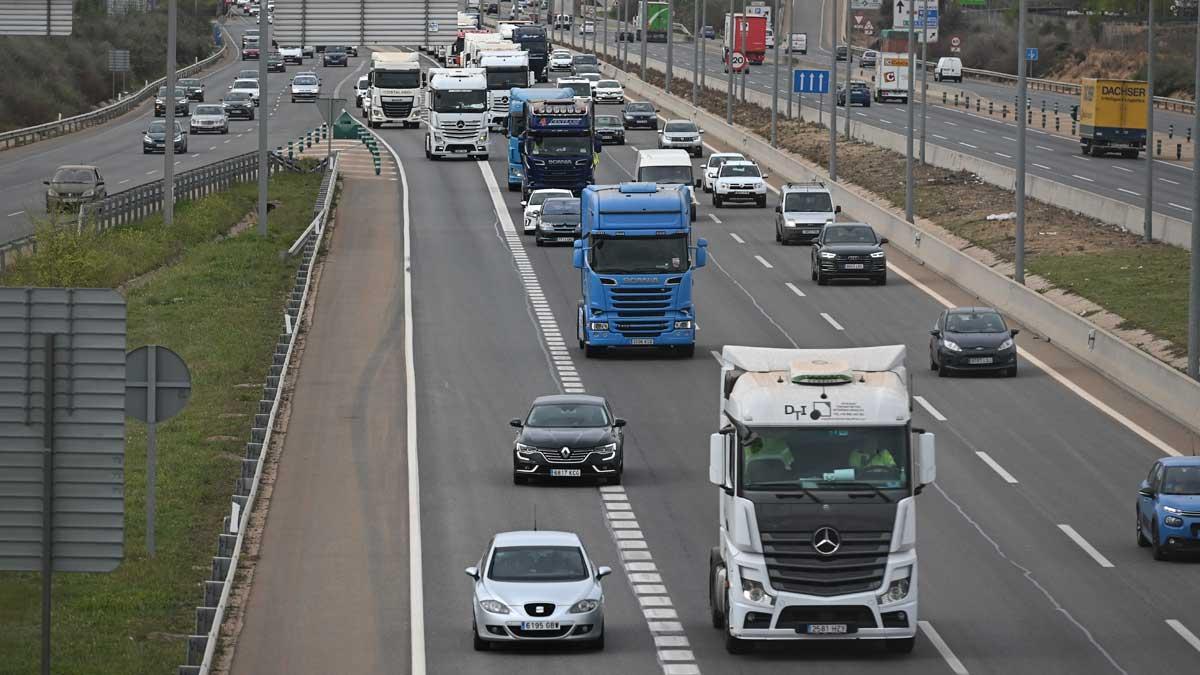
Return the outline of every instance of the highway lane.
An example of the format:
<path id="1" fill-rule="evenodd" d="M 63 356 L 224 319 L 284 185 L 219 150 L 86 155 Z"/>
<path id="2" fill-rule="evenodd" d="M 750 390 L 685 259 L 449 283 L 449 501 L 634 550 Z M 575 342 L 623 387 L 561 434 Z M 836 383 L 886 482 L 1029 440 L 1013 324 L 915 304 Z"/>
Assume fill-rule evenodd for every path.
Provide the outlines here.
<path id="1" fill-rule="evenodd" d="M 93 164 L 99 167 L 110 194 L 162 177 L 163 156 L 142 154 L 141 138 L 150 121 L 154 118 L 152 103 L 147 103 L 128 115 L 96 128 L 0 153 L 0 205 L 0 243 L 31 234 L 35 227 L 31 219 L 44 215 L 44 187 L 41 181 L 49 178 L 57 167 L 66 164 Z M 321 76 L 323 90 L 332 89 L 348 72 L 360 68 L 369 59 L 364 49 L 361 56 L 352 60 L 349 68 L 322 68 L 319 59 L 307 59 L 303 66 L 289 65 L 286 73 L 271 73 L 268 80 L 268 92 L 256 114 L 270 113 L 269 141 L 272 148 L 296 138 L 306 130 L 318 127 L 323 120 L 315 105 L 307 103 L 291 103 L 286 93 L 291 77 L 301 70 L 316 70 Z M 258 148 L 258 120 L 231 120 L 229 135 L 189 135 L 187 153 L 176 156 L 176 172 L 183 171 Z M 236 58 L 200 76 L 206 85 L 206 102 L 218 102 L 241 69 L 257 69 L 258 61 L 242 61 Z M 227 23 L 226 39 L 231 49 L 238 49 L 241 34 L 256 24 L 237 16 Z M 184 117 L 179 120 L 186 130 L 190 118 Z"/>

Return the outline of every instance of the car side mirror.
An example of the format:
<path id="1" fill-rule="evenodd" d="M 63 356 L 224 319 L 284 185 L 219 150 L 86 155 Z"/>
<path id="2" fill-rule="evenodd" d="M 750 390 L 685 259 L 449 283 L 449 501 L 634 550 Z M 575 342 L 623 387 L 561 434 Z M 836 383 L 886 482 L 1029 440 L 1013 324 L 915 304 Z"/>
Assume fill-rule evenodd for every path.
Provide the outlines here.
<path id="1" fill-rule="evenodd" d="M 573 267 L 577 269 L 583 269 L 584 265 L 584 250 L 583 245 L 585 243 L 581 240 L 575 240 L 573 243 L 573 254 L 572 259 Z"/>
<path id="2" fill-rule="evenodd" d="M 619 428 L 625 427 L 627 424 L 627 420 L 620 418 L 615 418 L 613 426 Z"/>
<path id="3" fill-rule="evenodd" d="M 766 173 L 762 174 L 761 178 L 765 179 L 764 180 L 770 177 L 770 175 L 769 173 Z"/>
<path id="4" fill-rule="evenodd" d="M 43 180 L 42 183 L 47 186 L 50 185 L 50 181 L 48 180 Z"/>
<path id="5" fill-rule="evenodd" d="M 96 185 L 97 187 L 101 187 L 105 185 L 105 181 L 101 180 L 99 181 L 97 181 Z"/>
<path id="6" fill-rule="evenodd" d="M 726 440 L 724 434 L 718 433 L 710 434 L 709 482 L 713 485 L 724 488 L 728 487 L 726 483 Z"/>
<path id="7" fill-rule="evenodd" d="M 697 241 L 697 245 L 695 267 L 700 268 L 705 266 L 707 262 L 707 248 L 708 244 L 707 240 L 703 238 L 699 238 Z"/>
<path id="8" fill-rule="evenodd" d="M 1020 332 L 1020 329 L 1017 329 L 1013 328 L 1015 329 L 1010 329 L 1010 336 L 1013 337 L 1017 336 Z"/>
<path id="9" fill-rule="evenodd" d="M 940 337 L 941 335 L 941 330 L 939 329 L 934 329 L 929 331 L 930 335 L 936 337 Z"/>
<path id="10" fill-rule="evenodd" d="M 611 567 L 605 566 L 599 566 L 596 571 L 595 578 L 599 580 L 607 576 L 611 575 L 612 571 Z"/>
<path id="11" fill-rule="evenodd" d="M 774 209 L 776 213 L 782 213 L 782 205 L 780 204 L 781 205 L 776 205 L 775 209 Z"/>
<path id="12" fill-rule="evenodd" d="M 523 200 L 519 203 L 522 207 L 526 207 L 528 205 L 528 201 L 527 200 Z"/>
<path id="13" fill-rule="evenodd" d="M 1148 486 L 1149 485 L 1145 485 L 1139 489 L 1139 495 L 1144 497 L 1151 498 L 1155 498 L 1156 494 L 1153 488 Z"/>
<path id="14" fill-rule="evenodd" d="M 885 244 L 889 243 L 889 239 L 886 237 L 881 237 L 880 240 L 880 244 Z"/>
<path id="15" fill-rule="evenodd" d="M 474 566 L 471 566 L 464 569 L 464 573 L 468 576 L 476 580 L 479 580 L 479 573 L 478 568 Z"/>
<path id="16" fill-rule="evenodd" d="M 839 215 L 842 211 L 842 209 L 840 205 L 836 205 L 834 209 L 834 213 Z"/>
<path id="17" fill-rule="evenodd" d="M 523 421 L 518 418 L 514 418 L 509 421 L 510 426 L 517 428 L 523 428 Z"/>

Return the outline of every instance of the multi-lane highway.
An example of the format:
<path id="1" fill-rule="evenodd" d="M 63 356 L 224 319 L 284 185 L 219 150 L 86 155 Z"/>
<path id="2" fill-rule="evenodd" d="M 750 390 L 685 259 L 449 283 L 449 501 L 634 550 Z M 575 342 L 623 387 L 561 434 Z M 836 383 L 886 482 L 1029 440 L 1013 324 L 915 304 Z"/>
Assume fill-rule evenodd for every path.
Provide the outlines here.
<path id="1" fill-rule="evenodd" d="M 646 354 L 584 360 L 573 340 L 579 281 L 568 247 L 537 248 L 512 228 L 520 219 L 519 196 L 499 189 L 506 175 L 504 137 L 493 134 L 490 162 L 424 160 L 422 131 L 387 128 L 379 135 L 400 162 L 377 179 L 348 179 L 321 288 L 232 673 L 406 672 L 414 660 L 435 673 L 528 672 L 771 673 L 800 667 L 838 673 L 1120 673 L 1191 672 L 1200 656 L 1200 576 L 1194 563 L 1157 563 L 1134 543 L 1133 505 L 1137 482 L 1167 449 L 1190 452 L 1198 441 L 1185 430 L 1026 331 L 1019 340 L 1024 358 L 1020 378 L 939 379 L 926 369 L 928 331 L 944 303 L 978 302 L 893 251 L 891 284 L 818 286 L 809 280 L 808 249 L 775 244 L 770 209 L 701 207 L 696 233 L 710 241 L 710 265 L 698 273 L 696 300 L 700 342 L 694 360 Z M 914 422 L 938 434 L 938 483 L 918 498 L 922 630 L 914 654 L 899 657 L 863 643 L 771 644 L 742 657 L 726 653 L 707 611 L 707 556 L 717 539 L 717 499 L 707 475 L 707 437 L 717 424 L 717 363 L 709 354 L 727 344 L 817 347 L 905 344 L 919 400 Z M 576 530 L 597 562 L 618 570 L 606 583 L 608 645 L 604 653 L 510 650 L 481 653 L 469 649 L 471 591 L 462 568 L 475 564 L 493 532 L 532 527 Z M 510 418 L 523 415 L 532 397 L 577 384 L 608 399 L 627 420 L 624 490 L 512 485 Z M 654 132 L 629 131 L 627 145 L 602 151 L 597 182 L 629 181 L 638 150 L 655 146 Z M 631 550 L 639 568 L 622 569 L 622 552 Z"/>
<path id="2" fill-rule="evenodd" d="M 154 116 L 152 101 L 121 118 L 95 128 L 4 152 L 0 158 L 0 242 L 6 242 L 30 234 L 35 226 L 32 220 L 45 213 L 45 189 L 41 181 L 49 178 L 57 167 L 66 164 L 93 164 L 100 169 L 110 194 L 163 177 L 163 156 L 143 154 L 141 138 Z M 321 75 L 323 88 L 335 87 L 349 72 L 361 74 L 369 54 L 364 50 L 359 58 L 352 59 L 348 68 L 322 68 L 319 58 L 306 60 L 303 66 L 288 65 L 286 73 L 271 73 L 268 79 L 267 94 L 256 114 L 270 114 L 268 127 L 270 147 L 276 147 L 323 123 L 319 111 L 310 103 L 290 103 L 286 91 L 292 76 L 301 70 L 315 70 Z M 258 118 L 254 121 L 230 120 L 230 133 L 226 135 L 194 135 L 189 137 L 187 153 L 176 156 L 176 171 L 182 171 L 233 156 L 257 148 Z M 241 33 L 257 24 L 239 15 L 227 22 L 225 40 L 234 57 L 199 76 L 206 86 L 206 102 L 218 102 L 241 69 L 258 69 L 258 61 L 241 61 L 239 56 Z M 189 117 L 176 118 L 187 130 Z"/>
<path id="3" fill-rule="evenodd" d="M 1141 207 L 1146 190 L 1145 155 L 1137 161 L 1111 157 L 1082 157 L 1077 140 L 1030 126 L 1027 131 L 1027 172 Z M 940 95 L 930 97 L 926 124 L 927 142 L 1010 167 L 1016 155 L 1016 122 L 978 114 L 952 105 L 943 106 Z M 1155 212 L 1187 220 L 1196 206 L 1190 164 L 1156 160 L 1153 200 Z M 828 23 L 832 16 L 832 2 L 796 2 L 798 30 L 809 33 L 809 54 L 797 57 L 797 67 L 830 68 Z M 906 133 L 907 105 L 894 103 L 877 103 L 868 108 L 851 107 L 854 120 L 900 134 Z M 936 83 L 937 88 L 953 92 L 994 98 L 998 106 L 1007 102 L 1011 111 L 1016 89 L 1000 84 L 967 79 L 962 84 Z M 708 40 L 704 43 L 706 83 L 722 92 L 726 88 L 719 40 Z M 1068 108 L 1077 101 L 1071 96 L 1031 90 L 1035 124 L 1040 125 L 1041 100 L 1046 99 L 1048 111 L 1058 102 L 1064 124 L 1069 125 Z M 747 89 L 770 93 L 774 88 L 773 63 L 769 54 L 765 65 L 753 67 L 747 79 Z M 1192 124 L 1190 116 L 1159 110 L 1156 114 L 1156 129 L 1163 134 L 1172 123 L 1179 139 Z M 690 43 L 675 44 L 672 55 L 677 77 L 691 78 L 694 46 Z M 666 44 L 648 43 L 647 56 L 661 70 L 666 60 Z M 780 53 L 780 87 L 788 86 L 786 55 Z M 617 23 L 609 21 L 609 53 L 615 54 Z M 853 63 L 852 78 L 869 80 L 875 72 L 861 69 Z M 641 42 L 628 45 L 630 61 L 639 61 Z M 577 32 L 563 35 L 566 44 L 584 44 Z M 603 26 L 598 24 L 598 49 L 603 49 Z M 838 63 L 838 82 L 844 80 L 845 62 Z M 691 15 L 675 20 L 691 27 Z M 719 25 L 722 17 L 709 17 L 708 24 Z M 804 98 L 806 106 L 816 106 L 812 96 Z M 1164 144 L 1164 153 L 1173 156 L 1174 149 Z M 780 107 L 786 109 L 784 95 L 781 91 Z M 839 121 L 846 112 L 842 107 L 838 109 Z M 825 96 L 826 120 L 830 101 Z"/>

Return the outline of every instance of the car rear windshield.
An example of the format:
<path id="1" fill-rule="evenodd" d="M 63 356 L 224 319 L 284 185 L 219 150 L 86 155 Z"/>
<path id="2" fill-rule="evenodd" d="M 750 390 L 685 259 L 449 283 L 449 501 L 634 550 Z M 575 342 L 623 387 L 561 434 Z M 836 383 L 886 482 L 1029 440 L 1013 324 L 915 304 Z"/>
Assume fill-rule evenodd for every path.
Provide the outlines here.
<path id="1" fill-rule="evenodd" d="M 571 428 L 590 428 L 607 426 L 608 422 L 607 412 L 603 406 L 594 404 L 558 403 L 556 404 L 545 404 L 534 406 L 531 410 L 525 424 L 531 427 Z"/>
<path id="2" fill-rule="evenodd" d="M 61 168 L 56 171 L 51 182 L 58 183 L 90 183 L 94 181 L 95 174 L 92 169 L 84 168 Z"/>
<path id="3" fill-rule="evenodd" d="M 827 243 L 853 243 L 874 244 L 878 241 L 873 230 L 868 226 L 846 226 L 826 227 L 824 241 Z"/>
<path id="4" fill-rule="evenodd" d="M 330 53 L 344 53 L 348 50 L 343 46 L 328 46 L 325 50 L 327 54 Z"/>
<path id="5" fill-rule="evenodd" d="M 665 125 L 664 131 L 669 132 L 681 133 L 688 132 L 696 132 L 696 126 L 690 122 L 670 122 Z"/>
<path id="6" fill-rule="evenodd" d="M 1006 327 L 1001 316 L 995 312 L 973 312 L 971 313 L 954 313 L 947 316 L 946 331 L 960 333 L 998 333 L 1006 331 Z"/>
<path id="7" fill-rule="evenodd" d="M 588 570 L 581 550 L 573 546 L 514 546 L 510 547 L 497 547 L 493 554 L 488 574 L 489 579 L 501 582 L 562 582 L 581 581 L 588 578 Z"/>

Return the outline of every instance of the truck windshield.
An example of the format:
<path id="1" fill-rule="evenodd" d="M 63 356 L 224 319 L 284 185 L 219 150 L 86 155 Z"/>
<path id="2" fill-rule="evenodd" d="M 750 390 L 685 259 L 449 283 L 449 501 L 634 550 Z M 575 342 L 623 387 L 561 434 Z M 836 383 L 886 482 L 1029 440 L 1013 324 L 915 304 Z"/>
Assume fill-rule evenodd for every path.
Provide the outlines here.
<path id="1" fill-rule="evenodd" d="M 506 68 L 496 70 L 488 69 L 486 76 L 489 90 L 506 90 L 516 87 L 528 86 L 528 70 L 524 68 Z"/>
<path id="2" fill-rule="evenodd" d="M 644 274 L 681 272 L 689 268 L 687 233 L 673 235 L 646 237 L 616 237 L 592 236 L 590 252 L 590 267 L 595 273 L 624 274 Z"/>
<path id="3" fill-rule="evenodd" d="M 814 192 L 810 193 L 794 192 L 786 195 L 783 211 L 788 212 L 828 212 L 833 210 L 830 197 L 827 193 Z"/>
<path id="4" fill-rule="evenodd" d="M 660 184 L 677 184 L 690 185 L 692 181 L 692 166 L 688 165 L 664 166 L 642 166 L 638 172 L 638 180 L 642 182 L 652 182 Z"/>
<path id="5" fill-rule="evenodd" d="M 444 113 L 479 112 L 487 110 L 487 95 L 485 90 L 443 90 L 434 92 L 432 108 L 435 112 Z"/>
<path id="6" fill-rule="evenodd" d="M 570 157 L 575 158 L 590 157 L 592 152 L 592 142 L 590 137 L 565 137 L 552 136 L 535 138 L 533 142 L 532 154 L 536 156 L 551 157 Z"/>
<path id="7" fill-rule="evenodd" d="M 388 89 L 415 89 L 420 87 L 420 73 L 415 71 L 404 72 L 374 71 L 374 83 L 376 87 Z"/>
<path id="8" fill-rule="evenodd" d="M 752 429 L 748 436 L 741 438 L 739 483 L 744 490 L 785 490 L 789 488 L 814 490 L 905 489 L 909 486 L 907 427 L 824 427 L 816 428 L 772 427 Z"/>

